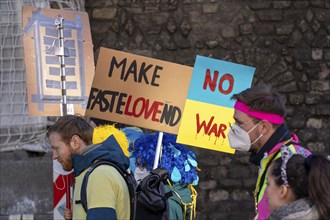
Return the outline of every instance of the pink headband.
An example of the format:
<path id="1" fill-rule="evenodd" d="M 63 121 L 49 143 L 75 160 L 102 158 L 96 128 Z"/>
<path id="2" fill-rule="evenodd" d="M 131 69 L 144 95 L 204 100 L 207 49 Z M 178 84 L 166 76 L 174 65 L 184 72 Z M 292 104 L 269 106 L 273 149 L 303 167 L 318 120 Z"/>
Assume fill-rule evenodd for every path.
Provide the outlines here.
<path id="1" fill-rule="evenodd" d="M 248 106 L 242 102 L 238 101 L 237 100 L 234 106 L 234 109 L 236 109 L 245 113 L 251 116 L 262 120 L 266 120 L 274 124 L 282 124 L 284 121 L 283 117 L 279 115 L 275 114 L 267 113 L 263 112 L 253 111 L 249 110 L 249 106 Z"/>

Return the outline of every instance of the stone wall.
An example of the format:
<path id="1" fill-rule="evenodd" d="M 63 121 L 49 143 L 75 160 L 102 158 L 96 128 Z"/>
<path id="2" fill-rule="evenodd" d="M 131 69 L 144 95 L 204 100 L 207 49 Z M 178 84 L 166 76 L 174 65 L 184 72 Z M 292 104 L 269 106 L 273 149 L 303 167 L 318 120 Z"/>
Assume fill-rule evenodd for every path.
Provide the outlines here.
<path id="1" fill-rule="evenodd" d="M 253 84 L 269 83 L 285 97 L 288 110 L 287 125 L 298 134 L 303 145 L 314 151 L 330 153 L 330 124 L 329 120 L 330 112 L 330 1 L 296 1 L 214 0 L 151 0 L 147 1 L 135 0 L 86 0 L 86 9 L 89 14 L 96 59 L 101 46 L 186 65 L 193 66 L 197 54 L 257 67 Z M 254 213 L 253 192 L 257 174 L 257 168 L 248 163 L 248 153 L 225 154 L 193 147 L 197 155 L 201 170 L 199 174 L 200 180 L 198 187 L 197 218 L 202 220 L 217 219 L 249 219 Z M 10 214 L 34 214 L 35 219 L 52 219 L 52 177 L 51 154 L 42 157 L 21 151 L 0 153 L 0 219 L 6 220 Z"/>
<path id="2" fill-rule="evenodd" d="M 302 143 L 313 151 L 330 152 L 330 138 L 328 134 L 330 130 L 330 70 L 330 2 L 314 0 L 308 1 L 260 1 L 252 0 L 248 1 L 238 0 L 151 0 L 147 1 L 135 0 L 97 0 L 86 0 L 86 9 L 89 14 L 96 59 L 100 46 L 119 50 L 186 65 L 193 66 L 196 54 L 257 67 L 253 84 L 264 83 L 270 84 L 275 88 L 285 97 L 288 110 L 288 115 L 286 119 L 288 127 L 297 133 Z M 194 148 L 201 168 L 198 190 L 198 219 L 247 219 L 252 216 L 254 211 L 253 198 L 253 193 L 257 172 L 257 168 L 248 163 L 248 153 L 238 153 L 234 155 L 223 154 L 201 149 Z"/>

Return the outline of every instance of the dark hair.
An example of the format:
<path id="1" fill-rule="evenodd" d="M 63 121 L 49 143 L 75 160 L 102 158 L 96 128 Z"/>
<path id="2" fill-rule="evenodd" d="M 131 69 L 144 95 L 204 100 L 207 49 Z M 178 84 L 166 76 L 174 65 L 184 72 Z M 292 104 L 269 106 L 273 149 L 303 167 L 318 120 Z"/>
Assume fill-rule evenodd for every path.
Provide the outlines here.
<path id="1" fill-rule="evenodd" d="M 277 92 L 271 88 L 271 86 L 262 84 L 264 85 L 260 85 L 249 88 L 237 94 L 234 94 L 231 98 L 231 99 L 235 99 L 249 106 L 250 110 L 258 111 L 275 114 L 285 117 L 286 113 L 286 110 L 284 101 L 281 95 Z"/>
<path id="2" fill-rule="evenodd" d="M 296 197 L 296 199 L 299 199 L 304 197 L 308 197 L 308 171 L 305 166 L 304 164 L 305 158 L 302 156 L 298 154 L 294 155 L 288 160 L 286 168 L 287 180 L 289 185 Z M 271 174 L 274 178 L 275 176 L 275 181 L 276 185 L 280 186 L 280 185 L 284 184 L 284 182 L 281 176 L 282 157 L 280 157 L 273 162 L 272 167 Z"/>
<path id="3" fill-rule="evenodd" d="M 330 162 L 329 155 L 327 158 L 323 155 L 311 155 L 310 167 L 307 165 L 309 169 L 309 178 L 308 182 L 309 186 L 309 193 L 315 204 L 321 218 L 322 219 L 330 219 Z"/>
<path id="4" fill-rule="evenodd" d="M 310 197 L 314 202 L 321 219 L 330 219 L 330 161 L 323 155 L 318 155 L 314 154 L 306 159 L 302 156 L 297 154 L 291 157 L 288 161 L 286 167 L 286 172 L 288 184 L 292 190 L 298 200 L 299 199 L 305 197 Z M 275 179 L 275 183 L 279 186 L 284 184 L 281 175 L 282 158 L 280 157 L 273 162 L 271 168 L 270 173 Z"/>
<path id="5" fill-rule="evenodd" d="M 51 133 L 58 133 L 66 144 L 69 144 L 70 140 L 73 135 L 77 135 L 88 145 L 92 144 L 92 141 L 93 129 L 89 123 L 81 116 L 75 115 L 67 115 L 59 118 L 48 130 L 46 134 L 47 137 L 49 137 Z"/>

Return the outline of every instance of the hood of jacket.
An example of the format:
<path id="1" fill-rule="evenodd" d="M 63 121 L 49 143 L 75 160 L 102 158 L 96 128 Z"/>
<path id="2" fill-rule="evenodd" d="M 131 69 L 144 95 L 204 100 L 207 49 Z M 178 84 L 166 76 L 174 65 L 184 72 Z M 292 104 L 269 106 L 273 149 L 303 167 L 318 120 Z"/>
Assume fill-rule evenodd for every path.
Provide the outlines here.
<path id="1" fill-rule="evenodd" d="M 102 160 L 109 161 L 113 163 L 123 170 L 127 170 L 129 166 L 129 158 L 125 156 L 119 144 L 115 138 L 114 135 L 110 135 L 105 141 L 100 144 L 93 145 L 89 146 L 87 151 L 86 151 L 81 154 L 72 154 L 72 158 L 74 170 L 74 175 L 79 176 L 82 172 L 93 164 L 97 160 Z"/>

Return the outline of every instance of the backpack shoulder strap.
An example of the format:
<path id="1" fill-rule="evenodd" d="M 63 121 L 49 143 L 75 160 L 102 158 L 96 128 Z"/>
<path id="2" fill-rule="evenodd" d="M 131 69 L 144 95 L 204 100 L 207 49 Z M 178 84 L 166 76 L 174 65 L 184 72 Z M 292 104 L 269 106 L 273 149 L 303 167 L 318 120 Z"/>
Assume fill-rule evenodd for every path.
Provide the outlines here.
<path id="1" fill-rule="evenodd" d="M 81 203 L 86 213 L 87 213 L 87 187 L 88 179 L 90 175 L 98 166 L 103 165 L 109 165 L 115 168 L 120 174 L 124 179 L 128 187 L 129 194 L 130 198 L 131 210 L 131 219 L 134 219 L 135 211 L 135 189 L 137 184 L 136 183 L 134 178 L 131 173 L 126 172 L 128 171 L 123 171 L 123 170 L 113 163 L 109 161 L 104 161 L 100 160 L 91 165 L 84 177 L 83 180 L 81 188 L 80 197 L 80 201 L 75 202 L 77 203 Z"/>

